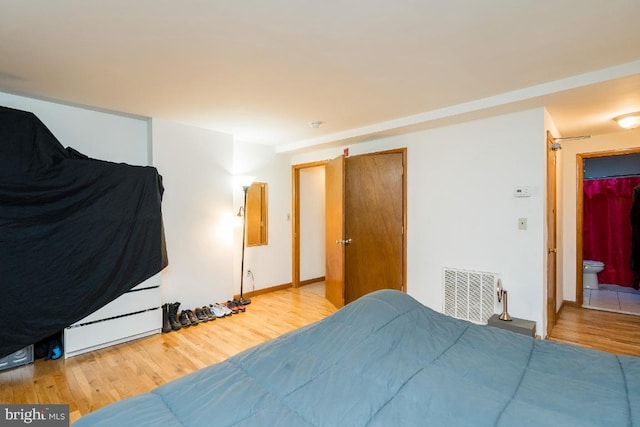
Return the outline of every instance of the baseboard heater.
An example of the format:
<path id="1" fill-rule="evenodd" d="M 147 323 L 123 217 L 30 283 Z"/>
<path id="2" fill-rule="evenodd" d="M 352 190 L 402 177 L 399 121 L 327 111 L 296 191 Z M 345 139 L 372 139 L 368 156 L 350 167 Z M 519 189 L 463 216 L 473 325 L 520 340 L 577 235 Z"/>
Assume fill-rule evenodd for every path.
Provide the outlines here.
<path id="1" fill-rule="evenodd" d="M 141 338 L 161 332 L 162 320 L 160 281 L 160 276 L 157 274 L 138 285 L 118 298 L 97 311 L 64 329 L 64 353 L 65 359 L 71 357 L 110 346 Z"/>

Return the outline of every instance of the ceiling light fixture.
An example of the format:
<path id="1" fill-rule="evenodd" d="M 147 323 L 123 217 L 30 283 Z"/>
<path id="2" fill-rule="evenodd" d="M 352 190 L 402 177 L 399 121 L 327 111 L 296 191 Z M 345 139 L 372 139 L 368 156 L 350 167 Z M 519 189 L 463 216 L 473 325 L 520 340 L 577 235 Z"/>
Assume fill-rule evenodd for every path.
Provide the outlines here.
<path id="1" fill-rule="evenodd" d="M 620 127 L 627 129 L 632 129 L 640 127 L 640 112 L 635 112 L 633 113 L 626 114 L 619 116 L 615 117 L 613 120 L 617 122 Z"/>
<path id="2" fill-rule="evenodd" d="M 323 122 L 321 121 L 312 121 L 308 123 L 311 128 L 319 128 L 322 123 L 323 125 Z"/>

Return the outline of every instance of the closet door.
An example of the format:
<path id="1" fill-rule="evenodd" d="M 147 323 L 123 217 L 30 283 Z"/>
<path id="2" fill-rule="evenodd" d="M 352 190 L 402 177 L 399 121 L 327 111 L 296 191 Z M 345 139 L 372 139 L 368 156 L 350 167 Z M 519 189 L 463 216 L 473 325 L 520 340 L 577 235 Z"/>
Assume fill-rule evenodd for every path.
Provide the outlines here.
<path id="1" fill-rule="evenodd" d="M 345 223 L 344 238 L 347 243 L 345 247 L 345 303 L 351 302 L 366 294 L 381 289 L 391 289 L 404 290 L 404 167 L 404 152 L 393 151 L 348 157 L 345 162 L 344 192 L 344 213 Z"/>
<path id="2" fill-rule="evenodd" d="M 345 305 L 345 254 L 344 219 L 344 178 L 345 158 L 341 156 L 328 162 L 325 167 L 325 181 L 326 185 L 325 192 L 325 256 L 326 260 L 325 281 L 325 293 L 328 300 L 338 308 Z"/>
<path id="3" fill-rule="evenodd" d="M 338 308 L 368 293 L 382 289 L 395 289 L 405 291 L 405 208 L 405 185 L 404 166 L 405 150 L 347 157 L 339 157 L 330 161 L 326 165 L 326 297 Z"/>

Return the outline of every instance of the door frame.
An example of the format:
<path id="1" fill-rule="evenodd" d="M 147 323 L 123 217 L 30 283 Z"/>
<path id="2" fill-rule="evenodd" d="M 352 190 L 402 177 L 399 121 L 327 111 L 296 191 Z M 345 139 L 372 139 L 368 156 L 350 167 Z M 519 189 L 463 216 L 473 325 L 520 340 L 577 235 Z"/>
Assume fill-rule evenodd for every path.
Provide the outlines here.
<path id="1" fill-rule="evenodd" d="M 292 287 L 296 288 L 300 287 L 300 200 L 300 171 L 303 169 L 317 167 L 324 167 L 327 162 L 325 161 L 318 161 L 302 164 L 292 165 L 292 212 L 291 216 L 292 236 L 292 279 L 291 281 Z"/>
<path id="2" fill-rule="evenodd" d="M 547 225 L 547 235 L 546 244 L 547 248 L 546 261 L 547 261 L 546 308 L 547 313 L 546 320 L 546 335 L 549 336 L 557 320 L 557 257 L 557 223 L 558 219 L 557 214 L 557 180 L 558 166 L 555 146 L 556 141 L 549 130 L 547 133 L 546 143 L 547 153 L 546 177 Z"/>
<path id="3" fill-rule="evenodd" d="M 584 159 L 591 158 L 608 157 L 612 157 L 631 154 L 640 154 L 640 148 L 626 148 L 603 151 L 579 153 L 576 154 L 576 267 L 576 305 L 581 307 L 584 301 L 583 282 L 583 211 L 584 206 L 583 193 L 584 167 Z"/>

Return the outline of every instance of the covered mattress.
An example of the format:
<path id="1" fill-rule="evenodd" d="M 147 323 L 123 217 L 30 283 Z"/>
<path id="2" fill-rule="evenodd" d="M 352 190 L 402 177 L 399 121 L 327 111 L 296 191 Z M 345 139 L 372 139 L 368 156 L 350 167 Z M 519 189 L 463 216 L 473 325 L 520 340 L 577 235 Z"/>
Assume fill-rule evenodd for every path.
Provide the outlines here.
<path id="1" fill-rule="evenodd" d="M 408 295 L 397 291 L 383 290 L 364 296 L 323 320 L 255 347 L 218 364 L 205 368 L 162 386 L 151 392 L 119 402 L 82 417 L 74 426 L 295 426 L 615 426 L 640 425 L 640 358 L 616 355 L 533 338 L 448 317 L 424 306 Z"/>

